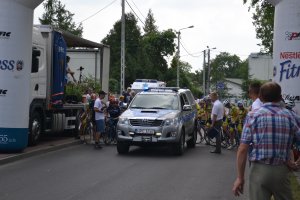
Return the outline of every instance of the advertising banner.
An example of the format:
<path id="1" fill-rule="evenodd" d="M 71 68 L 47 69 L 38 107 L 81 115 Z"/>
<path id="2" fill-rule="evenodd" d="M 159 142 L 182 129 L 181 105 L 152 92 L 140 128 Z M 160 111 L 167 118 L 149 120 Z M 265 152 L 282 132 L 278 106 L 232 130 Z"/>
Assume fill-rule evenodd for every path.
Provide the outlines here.
<path id="1" fill-rule="evenodd" d="M 0 151 L 18 151 L 23 149 L 27 146 L 28 136 L 29 112 L 30 78 L 31 67 L 32 47 L 32 35 L 33 13 L 33 9 L 40 4 L 43 0 L 1 0 L 0 3 L 0 108 L 1 112 L 0 119 Z"/>
<path id="2" fill-rule="evenodd" d="M 283 98 L 286 100 L 294 100 L 296 107 L 293 109 L 298 113 L 300 113 L 300 22 L 300 0 L 269 0 L 275 7 L 274 32 L 273 62 L 274 67 L 273 70 L 273 81 L 274 81 L 281 85 L 282 89 Z"/>

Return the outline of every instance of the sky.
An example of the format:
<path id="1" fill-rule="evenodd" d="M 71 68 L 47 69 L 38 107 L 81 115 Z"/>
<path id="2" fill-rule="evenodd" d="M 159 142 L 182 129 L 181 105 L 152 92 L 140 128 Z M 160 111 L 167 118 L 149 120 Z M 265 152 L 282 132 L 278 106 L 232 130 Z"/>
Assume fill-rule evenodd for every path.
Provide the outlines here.
<path id="1" fill-rule="evenodd" d="M 244 60 L 252 53 L 259 52 L 260 48 L 257 44 L 261 42 L 256 37 L 255 28 L 252 23 L 251 14 L 248 10 L 248 5 L 244 5 L 242 0 L 127 0 L 128 4 L 126 3 L 125 12 L 132 12 L 131 7 L 141 20 L 137 22 L 142 31 L 143 23 L 148 13 L 149 9 L 151 9 L 158 27 L 159 31 L 170 29 L 177 30 L 193 25 L 194 28 L 181 30 L 181 39 L 180 54 L 181 60 L 189 63 L 192 67 L 192 71 L 201 70 L 203 65 L 203 52 L 207 47 L 211 48 L 211 59 L 222 52 L 227 52 L 234 56 L 234 54 Z M 75 14 L 73 17 L 74 22 L 78 23 L 82 22 L 83 28 L 83 37 L 94 42 L 99 42 L 107 35 L 114 25 L 121 17 L 121 0 L 61 0 L 62 4 L 66 5 L 66 9 Z M 34 16 L 34 23 L 39 24 L 38 19 L 44 11 L 42 3 L 35 9 Z M 168 62 L 173 58 L 169 57 Z"/>

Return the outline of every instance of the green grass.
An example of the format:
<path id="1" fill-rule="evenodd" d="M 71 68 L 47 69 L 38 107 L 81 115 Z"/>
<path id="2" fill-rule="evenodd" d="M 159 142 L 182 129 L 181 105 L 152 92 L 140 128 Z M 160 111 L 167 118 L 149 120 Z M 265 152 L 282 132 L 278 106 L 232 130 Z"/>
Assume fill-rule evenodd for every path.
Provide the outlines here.
<path id="1" fill-rule="evenodd" d="M 293 195 L 293 199 L 296 200 L 300 200 L 300 186 L 297 180 L 297 177 L 293 174 L 291 174 L 290 178 L 292 191 Z M 273 196 L 271 199 L 272 200 L 274 200 Z"/>
<path id="2" fill-rule="evenodd" d="M 293 194 L 294 200 L 300 200 L 300 186 L 297 180 L 297 178 L 293 173 L 290 178 L 291 180 L 291 185 Z"/>

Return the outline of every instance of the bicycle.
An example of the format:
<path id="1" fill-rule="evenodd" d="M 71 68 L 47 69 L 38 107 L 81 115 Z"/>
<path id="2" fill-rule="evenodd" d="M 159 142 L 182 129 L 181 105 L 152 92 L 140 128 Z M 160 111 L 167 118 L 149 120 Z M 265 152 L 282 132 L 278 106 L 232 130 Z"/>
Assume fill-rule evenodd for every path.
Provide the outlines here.
<path id="1" fill-rule="evenodd" d="M 103 141 L 104 144 L 109 145 L 113 143 L 114 144 L 116 144 L 117 140 L 116 134 L 116 130 L 118 119 L 119 118 L 113 118 L 107 117 L 105 121 L 106 122 L 105 129 L 105 130 L 101 137 Z"/>
<path id="2" fill-rule="evenodd" d="M 94 139 L 94 125 L 92 121 L 92 113 L 88 107 L 85 111 L 82 111 L 79 116 L 80 117 L 79 130 L 80 136 L 80 140 L 85 144 L 91 144 Z"/>
<path id="3" fill-rule="evenodd" d="M 199 144 L 203 142 L 204 141 L 207 134 L 206 128 L 205 126 L 206 122 L 207 121 L 203 120 L 198 119 L 197 122 L 197 137 L 196 144 Z"/>

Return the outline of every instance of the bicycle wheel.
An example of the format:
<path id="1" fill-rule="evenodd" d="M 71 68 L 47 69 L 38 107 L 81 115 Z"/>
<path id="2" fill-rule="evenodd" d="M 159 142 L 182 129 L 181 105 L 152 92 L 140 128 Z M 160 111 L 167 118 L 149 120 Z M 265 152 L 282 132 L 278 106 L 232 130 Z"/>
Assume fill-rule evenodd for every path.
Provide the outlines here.
<path id="1" fill-rule="evenodd" d="M 211 139 L 208 135 L 208 131 L 205 130 L 205 135 L 204 140 L 205 140 L 207 145 L 215 146 L 216 144 L 216 137 L 212 138 Z"/>
<path id="2" fill-rule="evenodd" d="M 228 140 L 230 140 L 227 134 L 226 135 L 226 131 L 225 133 L 221 127 L 221 134 L 220 132 L 221 136 L 221 147 L 226 148 L 230 146 L 230 141 Z"/>
<path id="3" fill-rule="evenodd" d="M 85 140 L 87 144 L 91 144 L 94 139 L 94 128 L 92 122 L 89 122 L 86 128 L 86 132 L 85 136 L 86 140 Z"/>
<path id="4" fill-rule="evenodd" d="M 200 125 L 197 129 L 197 137 L 196 144 L 202 143 L 204 141 L 206 133 L 206 130 Z"/>
<path id="5" fill-rule="evenodd" d="M 106 126 L 105 129 L 104 133 L 102 133 L 102 139 L 104 144 L 109 145 L 110 143 L 109 130 L 110 132 L 109 127 L 110 126 Z"/>

